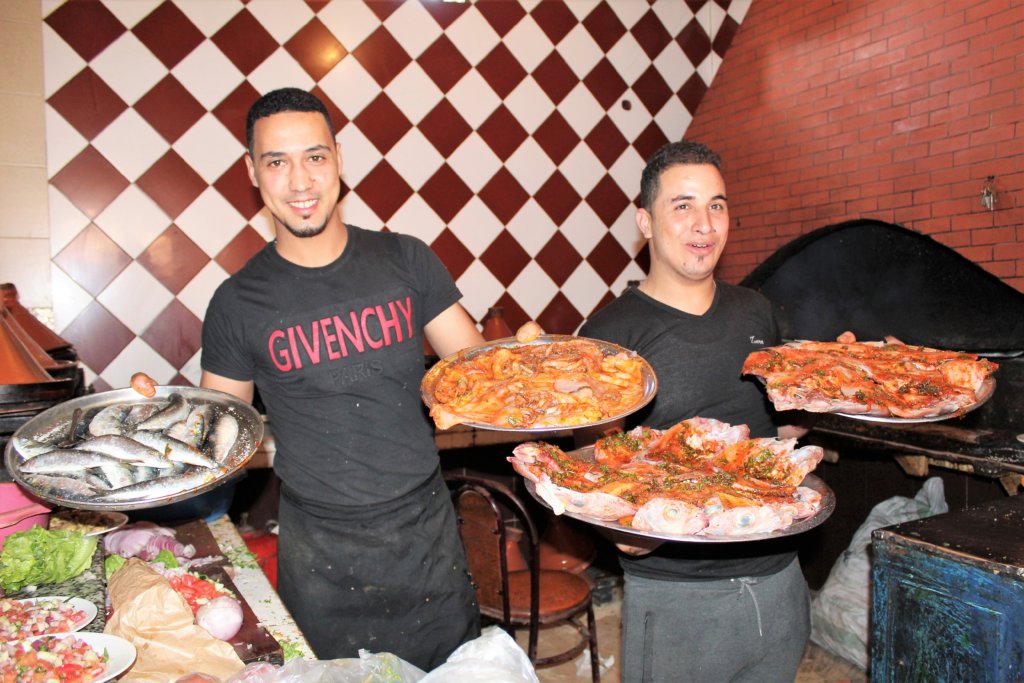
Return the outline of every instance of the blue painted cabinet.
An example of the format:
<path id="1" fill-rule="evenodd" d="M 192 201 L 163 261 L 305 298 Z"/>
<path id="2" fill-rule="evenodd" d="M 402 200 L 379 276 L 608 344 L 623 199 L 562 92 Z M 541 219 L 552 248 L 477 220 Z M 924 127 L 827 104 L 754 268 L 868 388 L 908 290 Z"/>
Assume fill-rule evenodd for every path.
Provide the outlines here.
<path id="1" fill-rule="evenodd" d="M 875 530 L 872 539 L 871 681 L 892 681 L 1003 683 L 1024 682 L 1024 495 L 995 501 L 981 506 Z"/>

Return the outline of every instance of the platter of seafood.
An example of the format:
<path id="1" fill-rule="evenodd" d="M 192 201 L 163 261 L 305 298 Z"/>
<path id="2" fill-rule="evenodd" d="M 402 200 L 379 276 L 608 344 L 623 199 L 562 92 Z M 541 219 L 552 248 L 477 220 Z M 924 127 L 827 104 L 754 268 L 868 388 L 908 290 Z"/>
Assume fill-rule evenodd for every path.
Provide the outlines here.
<path id="1" fill-rule="evenodd" d="M 70 508 L 88 510 L 132 510 L 167 505 L 204 493 L 232 479 L 251 457 L 263 438 L 263 419 L 252 406 L 222 392 L 194 387 L 154 386 L 150 398 L 130 388 L 82 396 L 50 408 L 25 423 L 15 433 L 6 447 L 5 462 L 8 472 L 22 486 L 44 501 Z"/>

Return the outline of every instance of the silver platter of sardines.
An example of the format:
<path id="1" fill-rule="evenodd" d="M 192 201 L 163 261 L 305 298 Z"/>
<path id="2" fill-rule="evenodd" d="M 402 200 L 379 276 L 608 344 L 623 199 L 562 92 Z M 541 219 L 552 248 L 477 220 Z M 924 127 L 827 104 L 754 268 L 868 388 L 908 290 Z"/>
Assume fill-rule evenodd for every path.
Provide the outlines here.
<path id="1" fill-rule="evenodd" d="M 250 459 L 263 439 L 263 419 L 253 407 L 228 394 L 204 388 L 157 385 L 155 395 L 148 398 L 131 388 L 82 396 L 57 405 L 33 417 L 16 431 L 6 447 L 5 462 L 8 472 L 21 485 L 45 501 L 71 508 L 94 510 L 126 510 L 156 507 L 189 499 L 229 481 Z"/>

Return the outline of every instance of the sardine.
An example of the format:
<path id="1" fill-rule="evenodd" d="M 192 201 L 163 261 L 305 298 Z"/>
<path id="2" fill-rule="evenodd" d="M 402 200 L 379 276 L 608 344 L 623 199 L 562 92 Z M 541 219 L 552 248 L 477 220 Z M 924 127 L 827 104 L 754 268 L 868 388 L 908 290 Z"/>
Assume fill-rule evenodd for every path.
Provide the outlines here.
<path id="1" fill-rule="evenodd" d="M 132 404 L 125 421 L 127 426 L 133 429 L 142 422 L 148 419 L 167 406 L 169 404 L 164 401 L 149 401 L 147 402 Z"/>
<path id="2" fill-rule="evenodd" d="M 213 480 L 225 471 L 221 468 L 216 470 L 204 469 L 198 469 L 182 474 L 157 478 L 110 491 L 98 493 L 93 500 L 100 503 L 127 501 L 138 498 L 147 499 L 176 495 L 195 489 Z"/>
<path id="3" fill-rule="evenodd" d="M 91 468 L 120 463 L 118 459 L 107 454 L 99 452 L 74 448 L 72 449 L 55 449 L 26 461 L 21 464 L 21 472 L 28 474 L 52 474 L 82 471 Z"/>
<path id="4" fill-rule="evenodd" d="M 138 463 L 142 465 L 164 469 L 169 468 L 170 464 L 163 454 L 162 450 L 149 446 L 133 438 L 119 435 L 106 435 L 90 439 L 75 447 L 100 452 L 130 463 Z"/>
<path id="5" fill-rule="evenodd" d="M 174 393 L 169 396 L 168 404 L 150 417 L 142 421 L 136 425 L 136 430 L 158 431 L 166 429 L 175 423 L 186 419 L 190 411 L 190 406 L 180 393 Z"/>
<path id="6" fill-rule="evenodd" d="M 217 463 L 204 455 L 201 451 L 178 440 L 153 431 L 139 431 L 132 434 L 132 438 L 142 444 L 158 451 L 166 456 L 169 460 L 207 468 L 217 468 Z"/>
<path id="7" fill-rule="evenodd" d="M 95 414 L 90 421 L 88 427 L 88 433 L 93 436 L 100 436 L 114 434 L 122 434 L 125 428 L 124 422 L 130 411 L 130 405 L 126 404 L 116 404 L 106 407 Z"/>
<path id="8" fill-rule="evenodd" d="M 215 422 L 208 436 L 203 451 L 215 461 L 222 464 L 226 461 L 239 435 L 239 424 L 236 418 L 228 413 L 224 413 Z"/>
<path id="9" fill-rule="evenodd" d="M 206 403 L 195 407 L 190 411 L 186 419 L 173 425 L 165 431 L 166 435 L 196 448 L 201 446 L 211 425 L 213 416 L 213 408 Z"/>
<path id="10" fill-rule="evenodd" d="M 37 490 L 66 499 L 91 498 L 97 491 L 83 480 L 66 476 L 38 474 L 26 477 L 26 481 Z"/>
<path id="11" fill-rule="evenodd" d="M 124 486 L 130 485 L 137 482 L 135 471 L 137 469 L 129 463 L 119 461 L 119 463 L 101 466 L 100 469 L 104 478 L 109 484 L 109 488 L 120 488 Z"/>
<path id="12" fill-rule="evenodd" d="M 168 473 L 173 472 L 173 469 L 160 469 L 143 466 L 132 467 L 134 480 L 133 483 L 138 483 L 156 478 L 162 473 Z"/>

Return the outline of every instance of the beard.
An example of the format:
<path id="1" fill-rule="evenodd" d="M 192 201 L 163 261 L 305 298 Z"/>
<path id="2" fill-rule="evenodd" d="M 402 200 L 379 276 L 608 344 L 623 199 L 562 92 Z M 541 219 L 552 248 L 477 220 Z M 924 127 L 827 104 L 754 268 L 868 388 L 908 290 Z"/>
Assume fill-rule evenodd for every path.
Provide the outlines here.
<path id="1" fill-rule="evenodd" d="M 312 238 L 322 233 L 326 228 L 327 224 L 326 220 L 322 223 L 318 225 L 305 225 L 297 227 L 279 220 L 278 222 L 282 225 L 294 236 L 300 238 Z"/>

